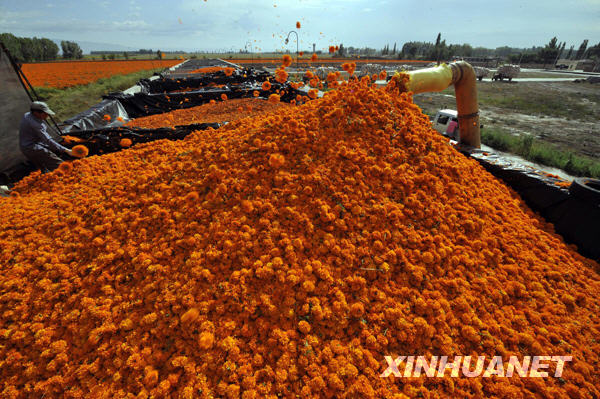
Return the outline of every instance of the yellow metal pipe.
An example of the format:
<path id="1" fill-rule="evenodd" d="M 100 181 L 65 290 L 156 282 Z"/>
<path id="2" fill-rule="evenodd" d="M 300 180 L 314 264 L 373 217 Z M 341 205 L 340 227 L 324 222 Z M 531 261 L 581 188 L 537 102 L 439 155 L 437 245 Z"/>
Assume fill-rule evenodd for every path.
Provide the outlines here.
<path id="1" fill-rule="evenodd" d="M 471 65 L 463 61 L 459 61 L 448 65 L 444 64 L 436 67 L 413 71 L 406 72 L 409 76 L 409 80 L 406 86 L 408 90 L 416 94 L 426 92 L 441 91 L 453 84 L 455 88 L 455 93 L 459 123 L 459 142 L 473 147 L 480 148 L 481 144 L 481 139 L 476 82 L 476 75 L 474 70 Z"/>

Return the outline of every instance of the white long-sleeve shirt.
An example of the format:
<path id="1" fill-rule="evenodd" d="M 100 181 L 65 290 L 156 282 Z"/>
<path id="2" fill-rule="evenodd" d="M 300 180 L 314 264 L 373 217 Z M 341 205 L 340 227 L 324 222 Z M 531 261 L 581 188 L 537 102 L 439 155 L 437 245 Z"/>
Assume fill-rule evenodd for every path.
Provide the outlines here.
<path id="1" fill-rule="evenodd" d="M 19 139 L 20 147 L 26 149 L 40 149 L 43 147 L 47 148 L 55 152 L 66 152 L 67 148 L 61 145 L 57 142 L 48 134 L 46 126 L 43 120 L 36 118 L 31 112 L 27 112 L 24 116 L 21 122 L 19 130 Z"/>

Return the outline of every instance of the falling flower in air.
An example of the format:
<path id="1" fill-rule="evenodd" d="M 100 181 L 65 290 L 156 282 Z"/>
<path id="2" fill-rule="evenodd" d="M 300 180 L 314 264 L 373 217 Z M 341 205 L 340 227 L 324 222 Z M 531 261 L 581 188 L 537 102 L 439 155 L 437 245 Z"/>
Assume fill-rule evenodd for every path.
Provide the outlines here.
<path id="1" fill-rule="evenodd" d="M 311 61 L 314 62 L 318 59 L 316 58 L 318 58 L 316 53 L 313 53 L 311 57 Z"/>
<path id="2" fill-rule="evenodd" d="M 284 83 L 286 82 L 288 78 L 288 73 L 282 68 L 278 68 L 275 73 L 276 77 L 276 81 L 283 84 Z"/>
<path id="3" fill-rule="evenodd" d="M 226 94 L 224 93 L 222 94 L 221 95 L 221 99 L 224 101 L 226 101 L 228 98 Z"/>
<path id="4" fill-rule="evenodd" d="M 329 46 L 329 53 L 331 54 L 335 52 L 336 51 L 335 46 Z"/>
<path id="5" fill-rule="evenodd" d="M 271 89 L 271 83 L 268 81 L 264 81 L 262 85 L 262 89 L 263 91 L 267 91 Z"/>
<path id="6" fill-rule="evenodd" d="M 301 28 L 301 24 L 298 20 L 296 23 L 296 28 L 299 29 Z"/>
<path id="7" fill-rule="evenodd" d="M 268 99 L 269 102 L 272 103 L 278 103 L 280 100 L 280 96 L 277 94 L 271 94 Z"/>
<path id="8" fill-rule="evenodd" d="M 103 118 L 105 121 L 109 121 L 111 120 L 111 116 L 107 114 L 105 114 L 104 116 L 103 114 Z"/>
<path id="9" fill-rule="evenodd" d="M 282 59 L 283 65 L 284 67 L 288 67 L 290 66 L 292 62 L 292 58 L 289 54 L 285 54 Z"/>

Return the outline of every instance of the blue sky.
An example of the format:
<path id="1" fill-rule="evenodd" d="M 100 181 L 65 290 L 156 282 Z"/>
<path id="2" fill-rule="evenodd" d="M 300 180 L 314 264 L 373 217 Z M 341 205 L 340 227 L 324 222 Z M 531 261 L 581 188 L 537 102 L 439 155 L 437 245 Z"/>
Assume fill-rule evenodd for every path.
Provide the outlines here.
<path id="1" fill-rule="evenodd" d="M 296 20 L 303 24 L 299 32 L 301 49 L 309 49 L 314 42 L 320 50 L 339 43 L 349 46 L 382 48 L 385 44 L 397 42 L 399 49 L 406 40 L 433 41 L 440 31 L 447 43 L 462 43 L 493 48 L 504 45 L 519 47 L 542 46 L 554 36 L 577 48 L 583 39 L 589 39 L 590 45 L 600 42 L 600 0 L 560 0 L 532 1 L 499 0 L 488 2 L 476 0 L 401 1 L 383 0 L 164 0 L 122 0 L 88 1 L 54 0 L 42 1 L 20 0 L 0 0 L 0 32 L 9 32 L 19 36 L 37 37 L 112 44 L 131 47 L 170 50 L 237 50 L 246 46 L 261 51 L 281 49 L 287 32 L 295 28 Z M 295 38 L 288 47 L 295 49 Z"/>

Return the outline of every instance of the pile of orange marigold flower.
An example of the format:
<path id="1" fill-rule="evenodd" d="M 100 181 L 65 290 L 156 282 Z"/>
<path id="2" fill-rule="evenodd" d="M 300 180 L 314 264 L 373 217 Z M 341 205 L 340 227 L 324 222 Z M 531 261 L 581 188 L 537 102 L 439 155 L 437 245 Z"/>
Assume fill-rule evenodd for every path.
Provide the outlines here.
<path id="1" fill-rule="evenodd" d="M 180 125 L 187 125 L 197 123 L 211 123 L 230 122 L 250 116 L 257 116 L 263 113 L 273 111 L 281 107 L 290 107 L 285 103 L 279 103 L 275 104 L 259 99 L 246 98 L 242 99 L 234 99 L 209 103 L 186 109 L 176 110 L 166 113 L 137 118 L 127 123 L 126 126 L 144 128 L 173 127 Z"/>
<path id="2" fill-rule="evenodd" d="M 408 95 L 374 87 L 366 80 L 353 82 L 303 106 L 285 107 L 263 117 L 241 119 L 216 130 L 197 132 L 180 141 L 160 141 L 138 145 L 121 152 L 74 161 L 71 166 L 45 175 L 34 174 L 19 183 L 12 197 L 0 200 L 0 277 L 2 312 L 0 323 L 0 374 L 2 396 L 23 398 L 132 397 L 219 397 L 236 398 L 291 397 L 362 398 L 599 397 L 600 284 L 595 263 L 575 253 L 509 189 L 476 163 L 460 154 L 436 133 Z M 379 378 L 387 366 L 383 356 L 416 355 L 571 355 L 561 378 L 429 378 Z"/>

